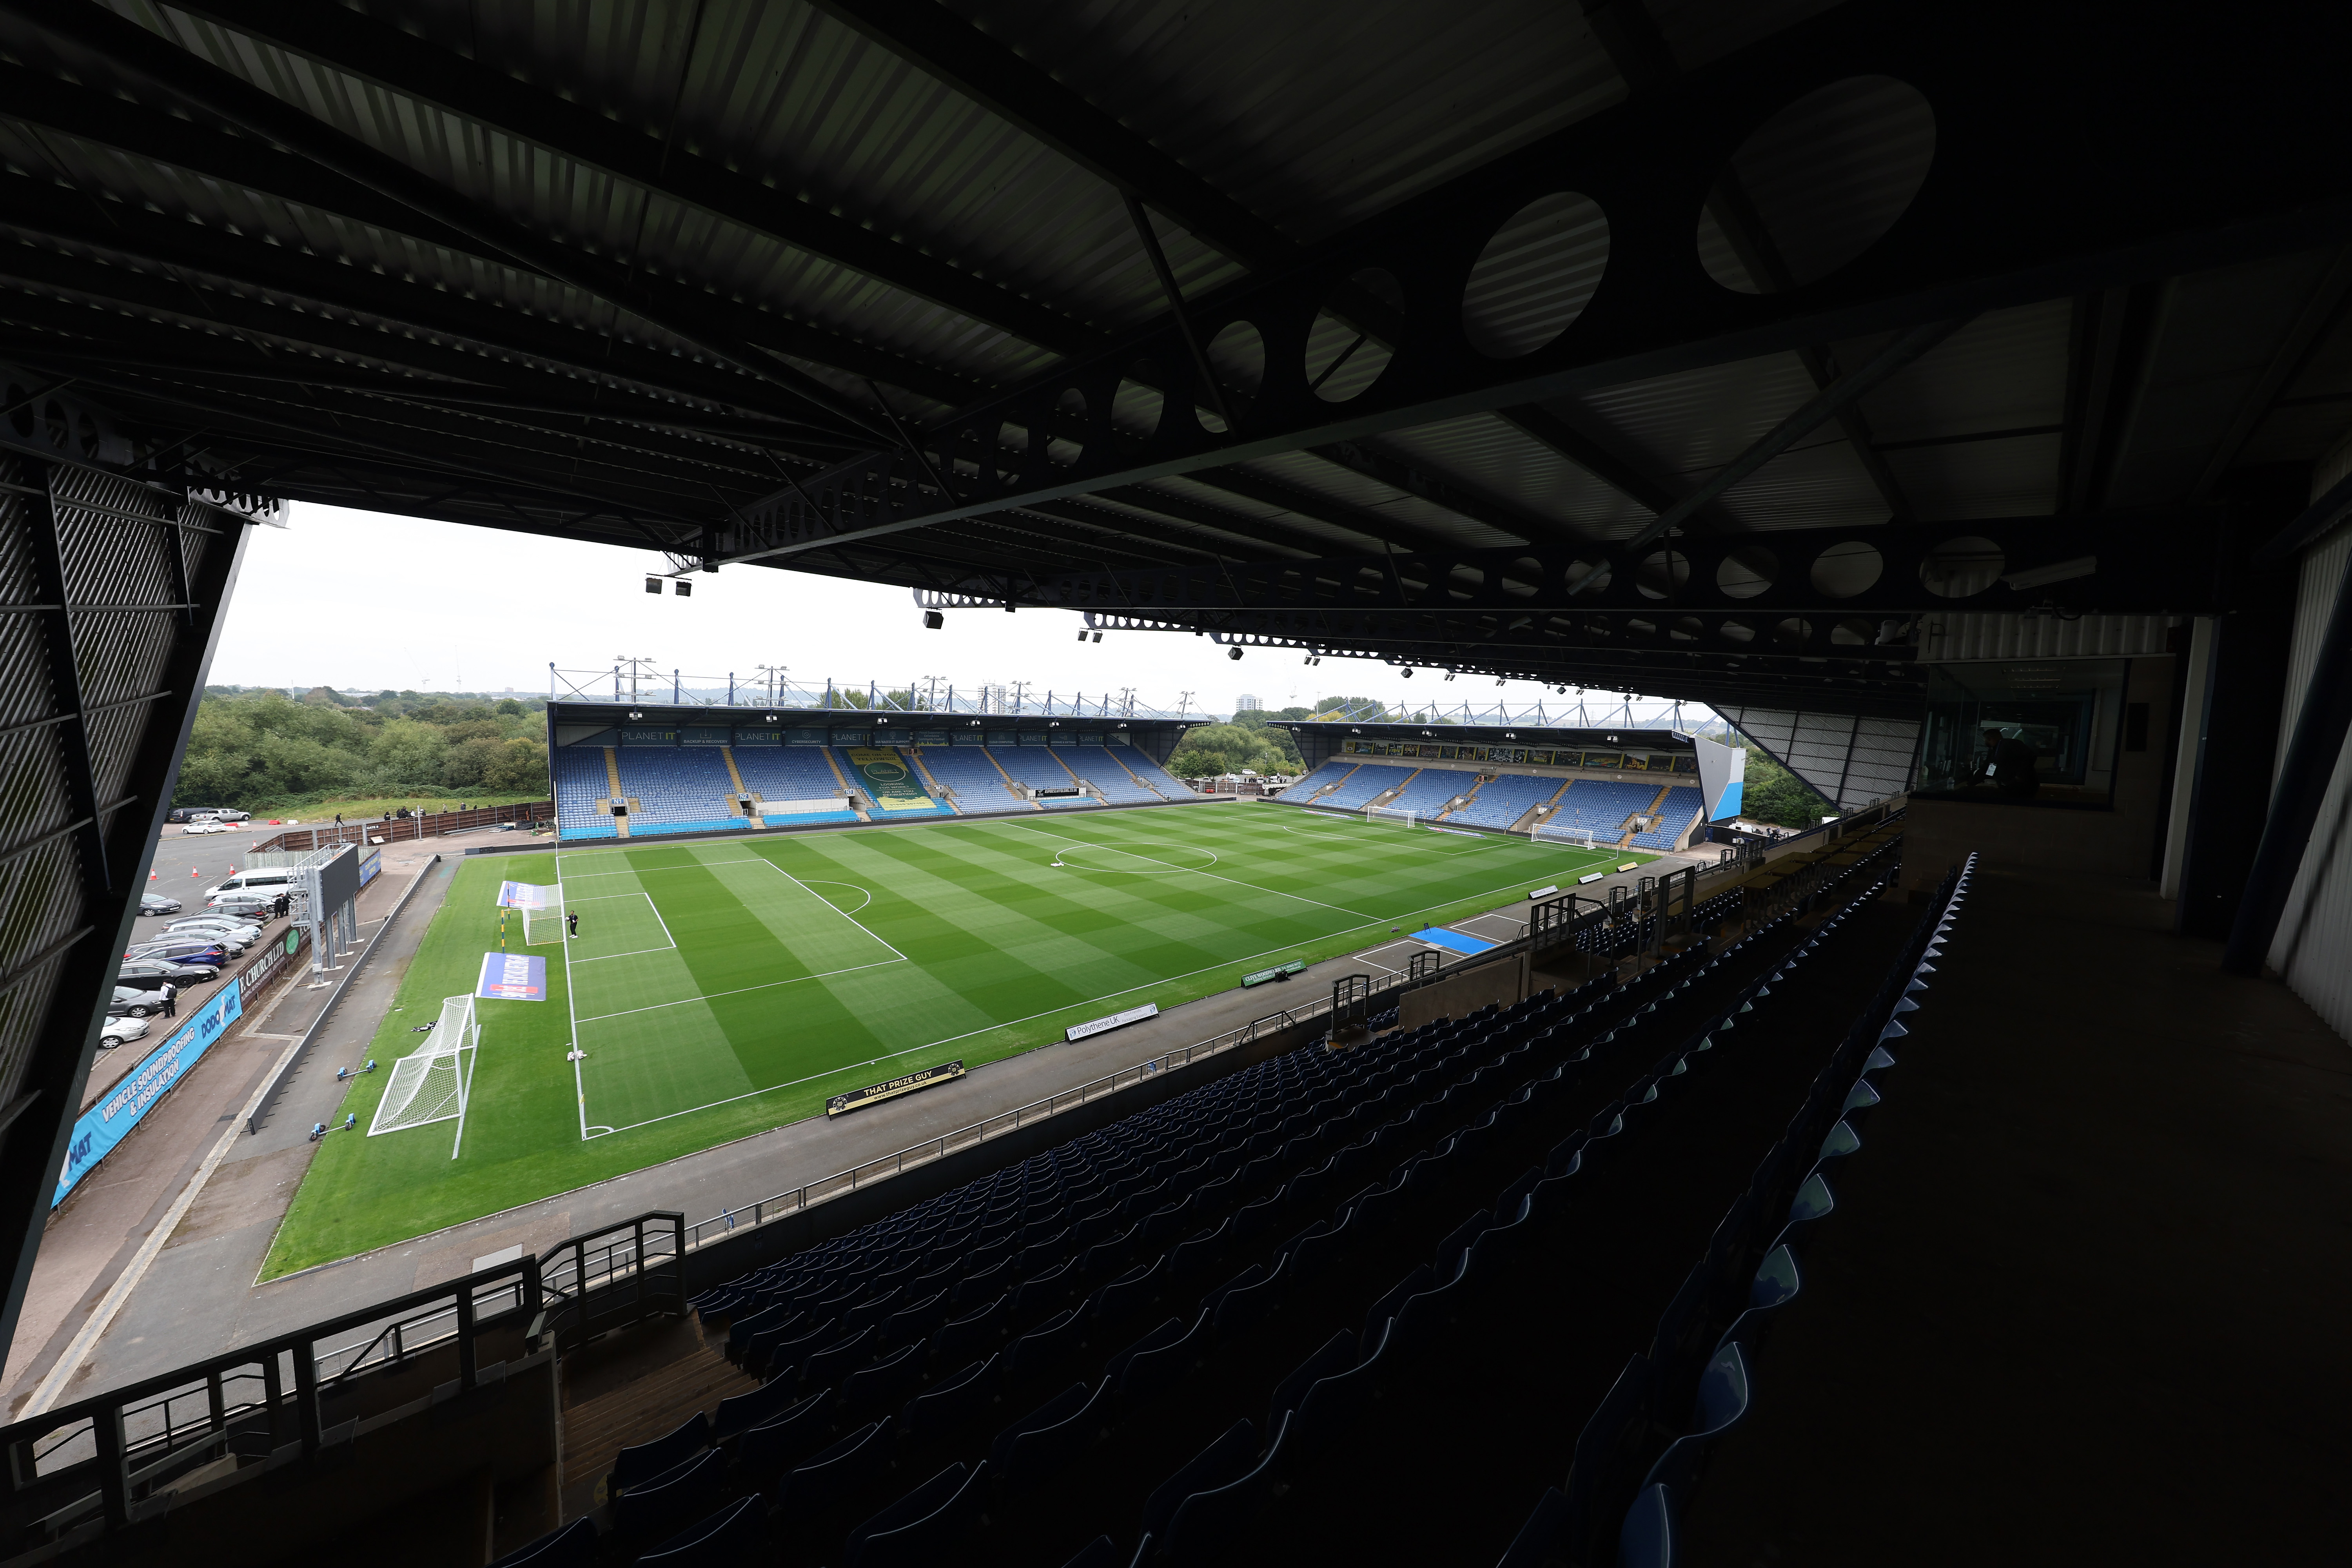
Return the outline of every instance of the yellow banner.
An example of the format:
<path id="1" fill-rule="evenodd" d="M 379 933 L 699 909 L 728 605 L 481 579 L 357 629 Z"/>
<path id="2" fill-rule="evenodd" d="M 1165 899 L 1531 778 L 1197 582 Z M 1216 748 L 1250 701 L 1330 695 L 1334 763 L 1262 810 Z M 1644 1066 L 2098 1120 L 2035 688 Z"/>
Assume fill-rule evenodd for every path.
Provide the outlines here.
<path id="1" fill-rule="evenodd" d="M 856 775 L 881 810 L 935 809 L 935 804 L 921 789 L 913 770 L 895 750 L 866 747 L 843 748 Z"/>

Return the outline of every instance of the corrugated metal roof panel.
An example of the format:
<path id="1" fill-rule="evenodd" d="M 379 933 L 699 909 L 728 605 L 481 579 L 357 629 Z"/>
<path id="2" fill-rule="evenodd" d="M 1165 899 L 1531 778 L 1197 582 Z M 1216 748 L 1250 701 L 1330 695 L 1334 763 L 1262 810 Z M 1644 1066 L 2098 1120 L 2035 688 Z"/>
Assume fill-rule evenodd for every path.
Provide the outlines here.
<path id="1" fill-rule="evenodd" d="M 1624 537 L 1635 531 L 1654 515 L 1559 454 L 1495 416 L 1478 415 L 1391 433 L 1382 437 L 1383 445 L 1538 515 L 1549 518 L 1601 539 Z"/>

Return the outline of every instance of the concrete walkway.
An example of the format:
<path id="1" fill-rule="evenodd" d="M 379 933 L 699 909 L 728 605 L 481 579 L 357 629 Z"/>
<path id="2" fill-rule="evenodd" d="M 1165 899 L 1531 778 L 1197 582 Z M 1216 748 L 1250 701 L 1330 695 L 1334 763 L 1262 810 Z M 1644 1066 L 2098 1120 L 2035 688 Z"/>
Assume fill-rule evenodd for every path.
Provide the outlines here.
<path id="1" fill-rule="evenodd" d="M 306 1132 L 341 1102 L 335 1068 L 358 1061 L 394 995 L 453 868 L 445 860 L 348 997 L 258 1136 L 238 1139 L 75 1377 L 66 1397 L 78 1397 L 468 1273 L 478 1261 L 513 1247 L 539 1254 L 573 1235 L 652 1210 L 682 1211 L 690 1223 L 749 1205 L 1317 998 L 1328 998 L 1337 977 L 1400 970 L 1415 944 L 1397 940 L 1318 964 L 1286 983 L 1218 994 L 1107 1035 L 1034 1049 L 975 1068 L 961 1080 L 832 1122 L 817 1117 L 264 1285 L 254 1283 L 271 1239 L 314 1151 Z M 205 1120 L 167 1157 L 159 1140 L 142 1186 L 107 1205 L 114 1245 L 78 1241 L 75 1300 L 96 1300 L 199 1163 L 216 1123 Z M 59 1310 L 37 1355 L 26 1349 L 9 1360 L 9 1394 L 18 1405 L 73 1336 Z M 1523 899 L 1455 925 L 1491 942 L 1510 940 L 1525 928 L 1530 904 Z M 214 1116 L 233 1115 L 249 1089 L 229 1095 L 226 1080 L 203 1102 Z M 1654 863 L 1577 890 L 1589 897 L 1663 869 Z M 53 1229 L 34 1278 L 38 1295 L 62 1226 Z M 1672 868 L 1701 858 L 1664 857 Z M 57 1298 L 69 1282 L 61 1266 Z M 1448 954 L 1447 969 L 1470 961 Z"/>

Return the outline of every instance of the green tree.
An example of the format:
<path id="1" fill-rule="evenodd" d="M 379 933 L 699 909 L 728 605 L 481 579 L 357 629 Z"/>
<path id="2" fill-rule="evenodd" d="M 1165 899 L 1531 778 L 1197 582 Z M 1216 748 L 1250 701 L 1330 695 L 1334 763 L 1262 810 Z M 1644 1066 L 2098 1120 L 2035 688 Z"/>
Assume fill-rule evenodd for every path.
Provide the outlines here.
<path id="1" fill-rule="evenodd" d="M 385 781 L 410 784 L 442 784 L 443 758 L 448 743 L 438 727 L 413 719 L 396 720 L 385 725 L 370 748 L 370 759 Z"/>
<path id="2" fill-rule="evenodd" d="M 1834 809 L 1816 790 L 1760 750 L 1743 746 L 1747 758 L 1740 815 L 1752 820 L 1797 828 L 1812 826 Z"/>
<path id="3" fill-rule="evenodd" d="M 499 701 L 496 706 L 496 711 L 502 716 L 521 716 L 527 711 L 520 703 L 510 697 Z"/>
<path id="4" fill-rule="evenodd" d="M 517 737 L 499 742 L 497 755 L 485 762 L 480 782 L 485 791 L 501 794 L 519 794 L 546 789 L 549 773 L 548 750 L 541 742 Z"/>

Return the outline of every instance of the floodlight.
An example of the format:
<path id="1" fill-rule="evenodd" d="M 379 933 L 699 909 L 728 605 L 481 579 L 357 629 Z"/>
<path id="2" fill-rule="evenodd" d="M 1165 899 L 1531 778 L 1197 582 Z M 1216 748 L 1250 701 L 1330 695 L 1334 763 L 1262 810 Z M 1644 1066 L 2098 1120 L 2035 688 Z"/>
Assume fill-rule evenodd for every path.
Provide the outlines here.
<path id="1" fill-rule="evenodd" d="M 662 592 L 661 584 L 661 579 L 656 576 L 648 575 L 645 580 L 645 591 L 648 594 L 658 595 Z"/>
<path id="2" fill-rule="evenodd" d="M 690 582 L 681 579 L 675 582 L 674 586 L 674 591 L 677 596 L 684 597 L 691 596 L 692 587 Z"/>
<path id="3" fill-rule="evenodd" d="M 1239 647 L 1234 647 L 1229 649 L 1229 658 L 1238 661 L 1243 656 L 1244 650 Z"/>
<path id="4" fill-rule="evenodd" d="M 1093 632 L 1091 640 L 1096 644 L 1099 644 L 1102 639 L 1102 634 L 1099 630 Z"/>
<path id="5" fill-rule="evenodd" d="M 1080 628 L 1077 633 L 1077 640 L 1084 644 L 1087 639 L 1088 634 L 1086 628 Z"/>
<path id="6" fill-rule="evenodd" d="M 943 615 L 938 610 L 926 610 L 923 615 L 923 625 L 928 629 L 941 629 L 943 626 Z"/>
<path id="7" fill-rule="evenodd" d="M 642 710 L 632 710 L 629 713 L 628 717 L 633 721 L 639 720 L 643 718 Z"/>

